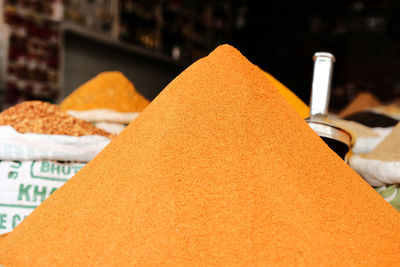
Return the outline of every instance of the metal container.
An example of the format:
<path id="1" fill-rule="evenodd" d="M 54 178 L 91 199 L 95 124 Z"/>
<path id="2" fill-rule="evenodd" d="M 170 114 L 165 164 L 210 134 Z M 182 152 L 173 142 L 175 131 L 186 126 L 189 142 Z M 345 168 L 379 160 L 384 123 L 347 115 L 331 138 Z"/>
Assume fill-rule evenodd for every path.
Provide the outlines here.
<path id="1" fill-rule="evenodd" d="M 352 137 L 350 133 L 343 129 L 333 124 L 328 118 L 328 110 L 330 98 L 331 85 L 333 69 L 333 63 L 335 62 L 335 58 L 332 54 L 325 52 L 318 52 L 314 54 L 313 60 L 315 61 L 314 66 L 312 88 L 310 106 L 310 116 L 306 120 L 308 124 L 325 142 L 328 146 L 340 156 L 343 160 L 347 161 L 347 156 L 351 151 L 351 142 Z"/>

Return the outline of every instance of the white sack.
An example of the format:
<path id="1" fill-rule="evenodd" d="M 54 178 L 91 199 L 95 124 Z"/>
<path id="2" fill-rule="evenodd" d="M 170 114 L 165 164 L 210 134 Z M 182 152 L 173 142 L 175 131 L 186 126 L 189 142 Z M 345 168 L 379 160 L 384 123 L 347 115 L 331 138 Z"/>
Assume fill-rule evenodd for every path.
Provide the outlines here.
<path id="1" fill-rule="evenodd" d="M 114 110 L 108 109 L 94 109 L 92 110 L 81 111 L 73 110 L 68 110 L 67 113 L 72 116 L 86 121 L 93 122 L 101 122 L 99 121 L 127 124 L 134 120 L 140 113 L 138 112 L 118 112 Z"/>
<path id="2" fill-rule="evenodd" d="M 126 125 L 121 123 L 120 123 L 102 122 L 93 122 L 93 123 L 96 127 L 104 130 L 108 132 L 109 133 L 117 135 L 125 129 Z"/>
<path id="3" fill-rule="evenodd" d="M 378 136 L 374 137 L 370 137 L 360 136 L 356 137 L 355 143 L 354 144 L 352 148 L 352 154 L 368 153 L 372 151 L 393 129 L 393 127 L 389 127 L 385 128 L 375 127 L 377 128 L 371 128 L 374 132 L 378 134 Z"/>
<path id="4" fill-rule="evenodd" d="M 88 162 L 96 156 L 111 140 L 107 137 L 95 135 L 75 137 L 76 136 L 58 135 L 52 135 L 29 133 L 19 133 L 10 126 L 0 126 L 0 159 L 5 160 L 54 160 L 67 161 Z"/>
<path id="5" fill-rule="evenodd" d="M 0 235 L 9 232 L 14 228 L 52 193 L 67 181 L 85 165 L 85 163 L 61 163 L 53 161 L 0 161 Z"/>
<path id="6" fill-rule="evenodd" d="M 349 158 L 349 165 L 367 182 L 373 187 L 388 185 L 396 184 L 400 184 L 400 161 L 384 161 L 376 159 L 368 159 L 364 158 L 359 155 L 354 155 Z"/>

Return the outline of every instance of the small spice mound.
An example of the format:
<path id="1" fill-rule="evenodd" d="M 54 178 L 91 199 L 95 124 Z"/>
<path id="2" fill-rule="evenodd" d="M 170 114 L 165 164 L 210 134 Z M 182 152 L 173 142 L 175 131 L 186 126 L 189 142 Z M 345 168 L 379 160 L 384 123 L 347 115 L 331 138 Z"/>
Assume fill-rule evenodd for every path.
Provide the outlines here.
<path id="1" fill-rule="evenodd" d="M 376 159 L 384 161 L 400 161 L 400 123 L 393 128 L 393 129 L 390 134 L 383 139 L 381 143 L 379 143 L 375 149 L 369 153 L 362 156 L 365 158 L 372 159 Z"/>
<path id="2" fill-rule="evenodd" d="M 382 103 L 372 94 L 368 92 L 361 92 L 340 112 L 339 117 L 344 117 L 354 113 L 357 112 L 363 111 L 369 108 L 371 108 L 382 105 Z"/>
<path id="3" fill-rule="evenodd" d="M 10 125 L 17 131 L 23 133 L 34 133 L 56 135 L 85 136 L 83 135 L 102 135 L 111 138 L 113 135 L 101 129 L 97 128 L 90 123 L 73 117 L 64 112 L 57 106 L 46 102 L 38 101 L 26 101 L 9 108 L 0 113 L 0 125 Z"/>
<path id="4" fill-rule="evenodd" d="M 134 86 L 122 73 L 115 71 L 105 72 L 99 74 L 95 77 L 79 87 L 66 98 L 64 100 L 61 104 L 61 108 L 64 110 L 77 110 L 108 109 L 114 110 L 120 112 L 140 112 L 150 103 L 146 98 L 136 91 Z"/>

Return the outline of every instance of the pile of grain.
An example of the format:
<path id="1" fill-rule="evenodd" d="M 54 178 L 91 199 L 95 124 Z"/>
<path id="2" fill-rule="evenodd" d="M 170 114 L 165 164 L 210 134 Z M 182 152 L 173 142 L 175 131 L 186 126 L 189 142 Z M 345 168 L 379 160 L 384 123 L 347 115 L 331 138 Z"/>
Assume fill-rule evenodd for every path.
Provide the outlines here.
<path id="1" fill-rule="evenodd" d="M 320 266 L 324 265 L 347 266 L 371 266 L 398 265 L 400 258 L 400 214 L 366 183 L 316 135 L 269 81 L 265 75 L 232 47 L 225 45 L 219 47 L 208 56 L 194 63 L 169 84 L 145 110 L 93 160 L 74 177 L 54 193 L 29 216 L 0 242 L 0 264 L 15 266 L 61 265 L 68 266 L 236 266 Z"/>
<path id="2" fill-rule="evenodd" d="M 34 133 L 56 135 L 85 136 L 83 135 L 100 135 L 112 138 L 113 136 L 105 131 L 94 126 L 90 123 L 73 117 L 65 113 L 57 106 L 46 102 L 38 101 L 26 101 L 9 108 L 0 113 L 0 125 L 10 125 L 17 131 L 23 133 Z"/>

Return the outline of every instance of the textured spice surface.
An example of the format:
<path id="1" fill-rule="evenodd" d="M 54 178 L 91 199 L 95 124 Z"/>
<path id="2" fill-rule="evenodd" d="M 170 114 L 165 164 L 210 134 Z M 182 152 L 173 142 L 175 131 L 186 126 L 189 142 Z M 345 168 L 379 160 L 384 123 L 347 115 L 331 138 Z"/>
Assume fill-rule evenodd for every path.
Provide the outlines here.
<path id="1" fill-rule="evenodd" d="M 81 110 L 104 109 L 110 109 L 122 112 L 141 112 L 149 103 L 149 101 L 137 91 L 134 86 L 121 72 L 113 71 L 101 73 L 78 88 L 62 101 L 61 106 L 62 110 Z"/>
<path id="2" fill-rule="evenodd" d="M 148 266 L 165 265 L 170 266 L 213 265 L 217 266 L 326 265 L 345 266 L 364 265 L 397 265 L 400 259 L 400 239 L 396 233 L 400 233 L 400 214 L 366 183 L 323 142 L 273 86 L 262 72 L 249 62 L 235 48 L 225 45 L 219 47 L 207 57 L 194 63 L 169 84 L 145 110 L 93 160 L 68 182 L 54 193 L 4 239 L 0 241 L 0 263 L 9 266 L 65 265 L 78 266 Z"/>
<path id="3" fill-rule="evenodd" d="M 97 128 L 88 122 L 74 118 L 63 111 L 57 106 L 46 102 L 38 101 L 26 101 L 9 108 L 0 113 L 0 125 L 10 125 L 17 131 L 23 133 L 33 133 L 57 135 L 81 136 L 86 135 L 102 135 L 111 138 L 113 135 L 101 129 Z"/>
<path id="4" fill-rule="evenodd" d="M 383 139 L 381 143 L 379 143 L 375 149 L 369 153 L 364 155 L 363 156 L 363 157 L 371 159 L 378 159 L 384 161 L 400 161 L 400 123 L 393 128 L 393 129 L 390 134 Z"/>
<path id="5" fill-rule="evenodd" d="M 265 74 L 272 83 L 284 97 L 299 114 L 304 118 L 308 118 L 310 114 L 310 109 L 300 98 L 284 85 L 273 76 L 270 74 L 264 71 Z"/>

